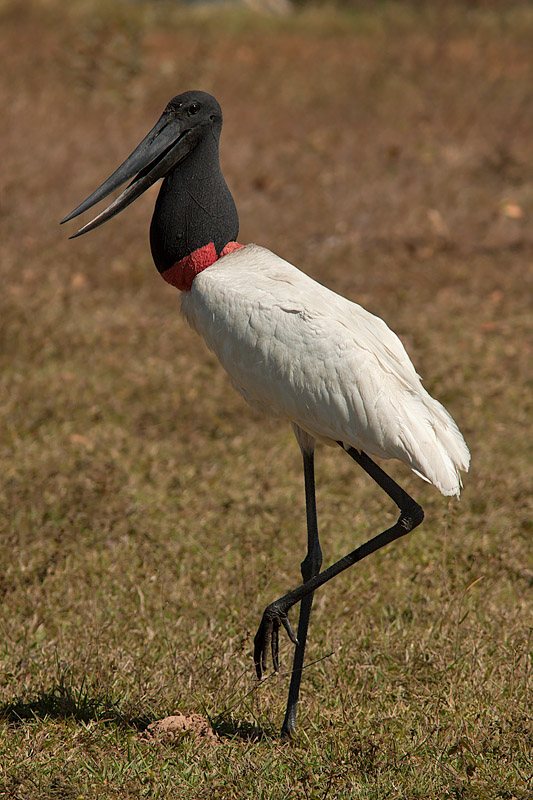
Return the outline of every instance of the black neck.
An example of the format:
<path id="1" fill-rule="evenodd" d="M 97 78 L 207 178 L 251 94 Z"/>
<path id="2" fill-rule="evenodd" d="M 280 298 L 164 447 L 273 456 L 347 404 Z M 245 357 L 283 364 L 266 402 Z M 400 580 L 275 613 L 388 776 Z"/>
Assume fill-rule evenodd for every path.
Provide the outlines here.
<path id="1" fill-rule="evenodd" d="M 219 161 L 218 136 L 211 131 L 182 162 L 165 177 L 157 199 L 150 229 L 150 242 L 153 259 L 159 271 L 164 272 L 174 264 L 210 242 L 214 243 L 218 256 L 228 242 L 237 240 L 239 224 L 236 207 L 221 171 Z"/>

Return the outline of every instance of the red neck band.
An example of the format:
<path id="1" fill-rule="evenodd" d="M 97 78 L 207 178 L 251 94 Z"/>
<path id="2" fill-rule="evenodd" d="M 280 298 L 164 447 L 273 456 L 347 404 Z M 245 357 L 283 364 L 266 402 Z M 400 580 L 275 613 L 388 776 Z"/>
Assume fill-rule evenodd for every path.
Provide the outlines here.
<path id="1" fill-rule="evenodd" d="M 217 257 L 215 246 L 212 242 L 194 251 L 194 252 L 177 262 L 161 274 L 165 281 L 182 291 L 189 291 L 196 275 L 214 263 L 220 258 L 244 246 L 243 245 L 233 241 L 227 244 Z"/>

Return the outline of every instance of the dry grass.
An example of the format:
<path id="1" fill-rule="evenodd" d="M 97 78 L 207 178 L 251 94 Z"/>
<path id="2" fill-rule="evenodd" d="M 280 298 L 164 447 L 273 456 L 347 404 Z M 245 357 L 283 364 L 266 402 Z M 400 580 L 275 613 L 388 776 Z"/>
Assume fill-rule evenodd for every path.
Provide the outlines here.
<path id="1" fill-rule="evenodd" d="M 282 20 L 182 10 L 162 4 L 58 4 L 3 3 L 4 51 L 0 80 L 2 167 L 0 199 L 1 335 L 1 446 L 0 790 L 6 797 L 295 798 L 525 798 L 532 797 L 531 670 L 531 323 L 533 220 L 531 10 L 524 6 L 467 8 L 449 3 L 423 13 L 397 3 L 357 13 L 305 12 Z M 56 223 L 115 167 L 147 131 L 170 96 L 190 87 L 214 92 L 226 111 L 222 162 L 241 214 L 241 241 L 258 240 L 381 316 L 402 336 L 429 389 L 449 407 L 465 434 L 474 458 L 461 504 L 449 503 L 399 466 L 390 470 L 426 508 L 426 523 L 411 537 L 338 579 L 317 597 L 303 697 L 300 741 L 282 748 L 276 739 L 285 700 L 287 676 L 272 677 L 255 691 L 250 642 L 265 604 L 298 581 L 305 536 L 299 453 L 289 430 L 257 417 L 240 400 L 211 356 L 178 317 L 176 293 L 156 276 L 146 242 L 153 194 L 95 233 L 71 243 Z M 319 510 L 326 561 L 331 562 L 393 518 L 381 495 L 342 453 L 321 449 L 318 455 Z M 177 710 L 208 714 L 220 736 L 217 743 L 148 744 L 137 736 L 149 721 Z"/>

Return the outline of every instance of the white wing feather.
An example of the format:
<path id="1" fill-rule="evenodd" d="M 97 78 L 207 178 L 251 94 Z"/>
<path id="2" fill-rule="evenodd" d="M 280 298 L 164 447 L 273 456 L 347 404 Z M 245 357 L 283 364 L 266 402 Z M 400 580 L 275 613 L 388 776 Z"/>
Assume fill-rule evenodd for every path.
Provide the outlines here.
<path id="1" fill-rule="evenodd" d="M 292 421 L 316 438 L 330 444 L 340 441 L 374 456 L 400 459 L 421 477 L 435 485 L 444 495 L 459 495 L 461 484 L 460 471 L 469 469 L 469 453 L 458 427 L 443 406 L 426 392 L 399 338 L 376 316 L 321 285 L 284 260 L 264 248 L 251 244 L 220 259 L 194 279 L 191 291 L 183 294 L 182 311 L 193 328 L 200 333 L 230 376 L 232 383 L 255 409 Z"/>

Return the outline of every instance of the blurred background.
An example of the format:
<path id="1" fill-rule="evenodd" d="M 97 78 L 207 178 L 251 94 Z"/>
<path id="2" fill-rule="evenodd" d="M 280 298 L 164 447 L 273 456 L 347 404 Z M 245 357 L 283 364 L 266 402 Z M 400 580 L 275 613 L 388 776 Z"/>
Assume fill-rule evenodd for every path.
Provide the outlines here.
<path id="1" fill-rule="evenodd" d="M 30 797 L 36 785 L 84 796 L 138 796 L 136 730 L 177 708 L 206 714 L 227 734 L 224 767 L 219 753 L 198 764 L 190 755 L 152 755 L 147 791 L 175 798 L 184 763 L 193 764 L 191 797 L 242 796 L 269 784 L 262 753 L 246 762 L 244 733 L 278 729 L 285 701 L 286 675 L 270 681 L 255 695 L 250 643 L 265 605 L 298 581 L 305 540 L 300 456 L 289 429 L 255 415 L 234 392 L 215 360 L 180 318 L 178 293 L 160 279 L 151 261 L 147 235 L 157 186 L 110 223 L 79 240 L 67 241 L 77 226 L 57 223 L 117 167 L 153 125 L 171 96 L 193 87 L 215 94 L 224 111 L 221 164 L 241 216 L 240 242 L 257 241 L 381 317 L 400 335 L 427 388 L 451 410 L 473 453 L 461 503 L 450 503 L 397 464 L 386 467 L 427 510 L 423 529 L 356 572 L 342 576 L 317 599 L 308 659 L 322 659 L 305 678 L 301 722 L 311 738 L 304 749 L 276 754 L 280 797 L 506 797 L 531 797 L 531 727 L 527 701 L 531 623 L 531 309 L 533 266 L 533 8 L 526 2 L 347 2 L 316 4 L 253 0 L 243 4 L 2 0 L 1 14 L 0 329 L 0 575 L 1 751 L 11 797 Z M 326 564 L 388 524 L 394 510 L 343 454 L 321 448 L 317 457 L 318 502 Z M 306 753 L 318 753 L 313 775 L 299 776 Z M 91 747 L 80 735 L 80 724 L 96 726 Z M 237 794 L 223 794 L 230 776 Z"/>

